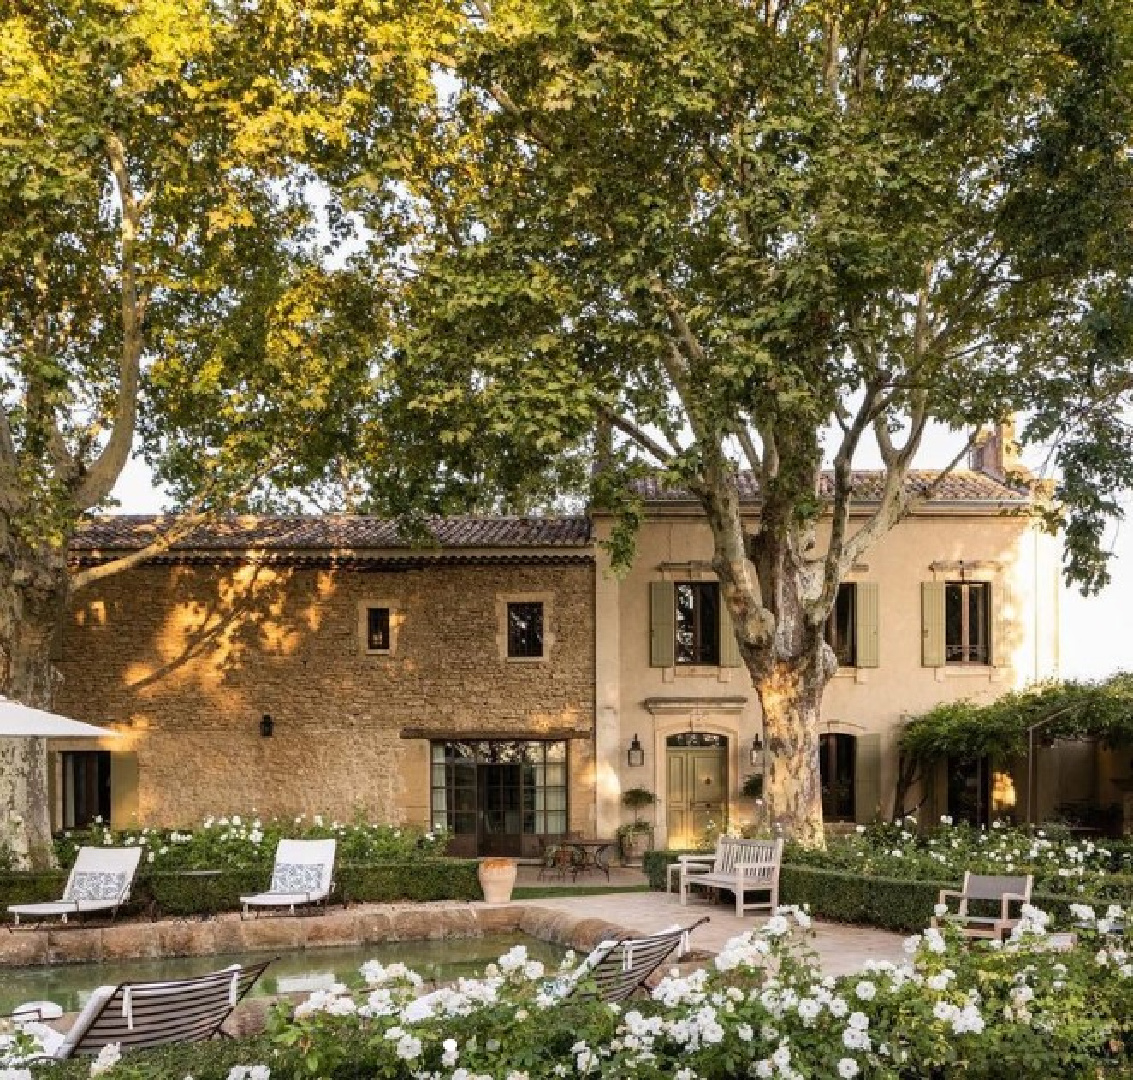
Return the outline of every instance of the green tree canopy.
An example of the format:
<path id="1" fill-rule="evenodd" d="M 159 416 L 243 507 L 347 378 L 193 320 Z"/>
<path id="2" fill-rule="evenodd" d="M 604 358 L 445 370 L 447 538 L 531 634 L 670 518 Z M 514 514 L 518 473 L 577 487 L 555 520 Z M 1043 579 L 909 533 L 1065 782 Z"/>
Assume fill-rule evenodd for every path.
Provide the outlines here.
<path id="1" fill-rule="evenodd" d="M 1131 37 L 1126 6 L 1110 0 L 1071 5 L 956 0 L 704 2 L 479 1 L 408 6 L 416 26 L 429 25 L 437 95 L 416 102 L 410 137 L 397 154 L 358 155 L 335 179 L 341 207 L 363 215 L 373 234 L 371 260 L 398 281 L 391 376 L 374 408 L 384 430 L 397 431 L 403 466 L 398 485 L 413 503 L 473 483 L 548 493 L 578 478 L 580 459 L 603 458 L 590 493 L 632 525 L 637 513 L 624 481 L 649 470 L 685 485 L 701 500 L 714 535 L 714 563 L 765 718 L 772 760 L 767 789 L 773 815 L 800 839 L 821 842 L 816 740 L 822 689 L 835 664 L 821 632 L 843 575 L 871 544 L 933 493 L 908 475 L 931 420 L 968 434 L 1021 408 L 1035 418 L 1035 434 L 1058 436 L 1075 401 L 1118 416 L 1128 348 L 1116 337 L 1105 380 L 1080 378 L 1083 345 L 1103 346 L 1087 317 L 1116 307 L 1126 293 Z M 1102 561 L 1094 518 L 1110 511 L 1086 483 L 1071 475 L 1064 488 L 1073 573 L 1096 583 Z M 876 504 L 855 503 L 852 463 L 864 439 L 874 438 L 885 464 L 884 492 Z M 752 469 L 761 490 L 760 522 L 741 521 L 736 475 Z M 1111 475 L 1103 452 L 1091 449 L 1083 476 Z M 631 529 L 619 530 L 613 548 L 622 562 L 632 556 Z M 834 462 L 830 497 L 819 497 L 823 457 Z"/>
<path id="2" fill-rule="evenodd" d="M 1101 681 L 1071 681 L 1047 683 L 1004 695 L 985 705 L 969 701 L 943 703 L 909 721 L 901 735 L 902 752 L 920 768 L 951 758 L 970 759 L 986 757 L 999 766 L 1026 755 L 1032 728 L 1037 739 L 1076 739 L 1094 737 L 1114 746 L 1133 743 L 1133 675 L 1124 672 Z"/>
<path id="3" fill-rule="evenodd" d="M 36 705 L 51 703 L 49 647 L 70 590 L 140 557 L 68 576 L 67 543 L 83 513 L 104 505 L 139 438 L 183 506 L 197 515 L 244 503 L 268 475 L 296 484 L 321 476 L 359 387 L 368 385 L 377 288 L 372 279 L 326 257 L 338 234 L 323 219 L 323 197 L 304 161 L 325 159 L 343 140 L 344 100 L 313 91 L 351 34 L 349 5 L 257 5 L 218 0 L 15 0 L 0 6 L 0 487 L 0 692 Z M 2 774 L 35 831 L 33 846 L 45 848 L 46 798 L 41 746 L 30 742 L 18 751 L 5 749 Z M 156 540 L 168 544 L 189 523 L 185 519 Z M 380 78 L 373 77 L 367 104 L 380 96 Z"/>

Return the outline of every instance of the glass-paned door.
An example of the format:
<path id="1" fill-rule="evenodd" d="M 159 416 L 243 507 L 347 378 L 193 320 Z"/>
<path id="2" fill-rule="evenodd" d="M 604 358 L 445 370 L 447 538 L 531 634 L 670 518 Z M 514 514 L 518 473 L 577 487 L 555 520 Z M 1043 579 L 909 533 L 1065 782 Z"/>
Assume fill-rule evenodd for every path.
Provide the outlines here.
<path id="1" fill-rule="evenodd" d="M 567 830 L 567 758 L 565 741 L 517 740 L 478 740 L 474 741 L 433 743 L 431 752 L 433 828 L 446 828 L 451 835 L 450 852 L 463 855 L 532 855 L 538 851 L 538 837 L 564 834 Z"/>

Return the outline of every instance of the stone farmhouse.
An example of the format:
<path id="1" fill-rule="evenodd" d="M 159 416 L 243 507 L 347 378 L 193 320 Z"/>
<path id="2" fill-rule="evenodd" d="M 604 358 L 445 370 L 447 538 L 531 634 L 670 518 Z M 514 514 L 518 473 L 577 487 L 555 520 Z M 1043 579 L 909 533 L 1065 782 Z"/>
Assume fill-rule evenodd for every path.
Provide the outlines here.
<path id="1" fill-rule="evenodd" d="M 719 601 L 707 525 L 688 493 L 644 485 L 645 514 L 635 565 L 622 577 L 611 574 L 602 541 L 612 526 L 604 517 L 450 518 L 434 523 L 435 546 L 410 548 L 387 521 L 350 516 L 237 518 L 202 527 L 151 561 L 97 583 L 77 595 L 58 646 L 60 712 L 114 726 L 124 737 L 101 744 L 52 744 L 55 826 L 64 829 L 107 815 L 115 825 L 187 825 L 218 814 L 365 816 L 451 830 L 456 853 L 535 855 L 541 838 L 570 832 L 609 837 L 628 817 L 619 795 L 630 786 L 652 790 L 656 845 L 686 843 L 712 823 L 748 820 L 754 808 L 744 782 L 764 767 L 758 704 Z M 842 665 L 825 695 L 822 765 L 826 820 L 857 823 L 892 813 L 902 720 L 944 699 L 986 699 L 1058 673 L 1058 546 L 1026 513 L 1029 497 L 991 468 L 954 473 L 929 502 L 879 543 L 844 584 L 827 633 Z M 1027 769 L 999 775 L 978 762 L 956 763 L 922 787 L 923 810 L 982 820 L 1026 806 Z M 1085 744 L 1042 755 L 1037 772 L 1040 813 L 1095 795 L 1095 750 Z M 91 521 L 73 543 L 73 561 L 90 566 L 146 545 L 161 525 L 152 518 L 104 517 Z M 869 510 L 880 478 L 864 472 L 856 478 L 861 512 Z M 743 493 L 757 516 L 758 492 L 749 482 Z"/>

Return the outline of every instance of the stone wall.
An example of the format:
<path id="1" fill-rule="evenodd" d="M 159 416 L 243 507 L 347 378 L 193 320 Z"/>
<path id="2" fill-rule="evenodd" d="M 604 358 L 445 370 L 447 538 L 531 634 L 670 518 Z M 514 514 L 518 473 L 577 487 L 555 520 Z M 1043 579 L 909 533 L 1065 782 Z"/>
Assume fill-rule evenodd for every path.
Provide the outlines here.
<path id="1" fill-rule="evenodd" d="M 120 724 L 125 738 L 106 741 L 104 748 L 137 754 L 137 797 L 131 813 L 140 824 L 172 826 L 196 823 L 209 815 L 256 812 L 265 817 L 305 813 L 425 824 L 429 805 L 428 740 L 402 737 L 404 728 L 443 738 L 474 731 L 525 737 L 562 729 L 592 733 L 594 688 L 593 565 L 575 563 L 558 565 L 438 565 L 406 570 L 317 569 L 255 566 L 146 566 L 105 580 L 76 597 L 63 637 L 56 708 L 79 719 Z M 548 659 L 517 663 L 500 656 L 499 596 L 547 594 Z M 571 829 L 594 830 L 593 737 L 570 742 Z M 396 623 L 394 655 L 367 655 L 358 624 L 366 600 L 392 604 Z M 262 738 L 259 720 L 266 713 L 274 719 L 274 735 Z M 59 744 L 52 749 L 92 749 L 91 744 Z"/>

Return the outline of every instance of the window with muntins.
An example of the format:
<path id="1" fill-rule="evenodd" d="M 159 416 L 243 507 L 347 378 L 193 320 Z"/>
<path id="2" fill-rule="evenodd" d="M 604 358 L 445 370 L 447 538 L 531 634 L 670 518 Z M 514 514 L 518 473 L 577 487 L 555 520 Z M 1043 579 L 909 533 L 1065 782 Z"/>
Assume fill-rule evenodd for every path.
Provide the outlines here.
<path id="1" fill-rule="evenodd" d="M 947 664 L 964 664 L 987 665 L 991 663 L 990 647 L 991 627 L 991 585 L 987 582 L 947 582 L 945 588 L 945 660 Z"/>
<path id="2" fill-rule="evenodd" d="M 369 607 L 367 611 L 367 650 L 372 652 L 383 651 L 389 651 L 391 647 L 390 620 L 390 609 L 386 607 Z"/>
<path id="3" fill-rule="evenodd" d="M 675 586 L 675 660 L 677 664 L 702 665 L 720 665 L 720 603 L 718 582 L 677 582 Z"/>
<path id="4" fill-rule="evenodd" d="M 834 608 L 828 617 L 825 629 L 825 640 L 834 652 L 839 665 L 843 667 L 855 667 L 857 662 L 856 619 L 856 586 L 852 583 L 843 583 L 839 588 Z"/>
<path id="5" fill-rule="evenodd" d="M 507 654 L 509 658 L 541 658 L 544 654 L 544 606 L 542 602 L 535 601 L 507 602 Z"/>
<path id="6" fill-rule="evenodd" d="M 828 733 L 820 736 L 820 767 L 823 814 L 824 821 L 853 821 L 855 816 L 855 794 L 856 738 L 850 734 Z"/>

